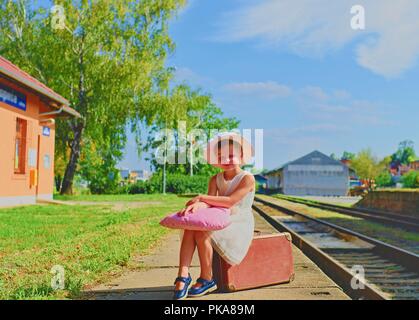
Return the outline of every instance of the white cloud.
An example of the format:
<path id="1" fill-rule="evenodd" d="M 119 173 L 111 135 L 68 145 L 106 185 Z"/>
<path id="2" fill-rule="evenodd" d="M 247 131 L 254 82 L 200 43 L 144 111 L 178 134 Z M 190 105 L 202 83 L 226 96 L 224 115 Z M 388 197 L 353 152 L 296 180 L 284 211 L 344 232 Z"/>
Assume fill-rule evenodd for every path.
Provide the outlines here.
<path id="1" fill-rule="evenodd" d="M 214 82 L 211 78 L 203 76 L 197 73 L 189 68 L 185 67 L 176 67 L 175 73 L 174 78 L 175 76 L 175 81 L 179 83 L 184 82 L 200 87 L 204 87 L 211 86 Z"/>
<path id="2" fill-rule="evenodd" d="M 388 120 L 390 107 L 381 103 L 353 98 L 349 92 L 342 90 L 326 91 L 319 87 L 310 86 L 299 90 L 295 96 L 300 111 L 308 120 L 310 124 L 312 120 L 321 122 L 308 125 L 306 132 L 310 132 L 339 131 L 346 131 L 349 126 L 390 126 L 395 125 L 394 121 Z"/>
<path id="3" fill-rule="evenodd" d="M 309 98 L 310 98 L 321 101 L 325 101 L 329 99 L 329 95 L 321 88 L 316 86 L 308 86 L 302 89 L 302 95 L 306 96 Z"/>
<path id="4" fill-rule="evenodd" d="M 394 121 L 388 120 L 389 116 L 389 106 L 381 103 L 368 100 L 364 100 L 353 97 L 347 90 L 337 89 L 326 90 L 321 87 L 312 85 L 300 88 L 294 88 L 271 81 L 264 82 L 244 82 L 230 83 L 223 86 L 224 90 L 231 94 L 231 100 L 236 101 L 243 98 L 249 103 L 248 106 L 260 105 L 264 106 L 263 100 L 273 100 L 277 108 L 288 107 L 294 107 L 298 113 L 303 118 L 305 122 L 303 126 L 287 129 L 296 134 L 314 134 L 328 132 L 332 132 L 336 133 L 341 132 L 348 131 L 348 123 L 351 126 L 360 126 L 367 125 L 372 126 L 395 125 Z M 226 104 L 225 101 L 219 105 Z M 240 109 L 244 106 L 240 104 Z"/>
<path id="5" fill-rule="evenodd" d="M 341 48 L 358 39 L 357 46 L 355 52 L 358 64 L 380 75 L 387 77 L 395 77 L 414 66 L 419 56 L 419 1 L 415 0 L 359 0 L 355 3 L 351 0 L 340 0 L 336 1 L 324 0 L 262 0 L 257 3 L 250 1 L 248 6 L 226 14 L 218 40 L 227 41 L 240 41 L 257 39 L 263 44 L 288 49 L 298 54 L 311 56 L 322 55 Z M 355 4 L 360 4 L 365 7 L 366 17 L 366 30 L 352 30 L 350 23 L 352 16 L 349 9 Z"/>
<path id="6" fill-rule="evenodd" d="M 349 99 L 351 97 L 350 93 L 345 90 L 335 90 L 333 93 L 333 95 L 336 99 L 343 100 Z"/>
<path id="7" fill-rule="evenodd" d="M 348 131 L 348 127 L 335 124 L 331 123 L 318 123 L 316 124 L 308 125 L 294 128 L 290 131 L 294 134 L 295 133 L 331 133 L 346 132 Z"/>
<path id="8" fill-rule="evenodd" d="M 248 95 L 259 96 L 270 99 L 281 97 L 286 97 L 291 94 L 291 90 L 288 86 L 280 84 L 276 82 L 272 81 L 265 82 L 245 82 L 231 83 L 224 86 L 224 89 L 230 92 L 237 94 Z"/>

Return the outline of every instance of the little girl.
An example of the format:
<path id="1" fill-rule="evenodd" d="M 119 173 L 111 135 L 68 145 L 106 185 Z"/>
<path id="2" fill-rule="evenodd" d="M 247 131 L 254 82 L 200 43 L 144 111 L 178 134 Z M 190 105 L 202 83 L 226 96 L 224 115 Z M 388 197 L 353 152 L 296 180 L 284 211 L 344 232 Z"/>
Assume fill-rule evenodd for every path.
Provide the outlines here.
<path id="1" fill-rule="evenodd" d="M 217 285 L 212 274 L 212 266 L 213 248 L 225 260 L 232 265 L 239 264 L 245 256 L 253 238 L 254 222 L 251 208 L 255 191 L 255 181 L 253 175 L 241 169 L 240 165 L 245 165 L 252 155 L 252 147 L 246 140 L 236 133 L 226 133 L 215 138 L 207 146 L 207 157 L 215 159 L 215 163 L 208 162 L 224 170 L 210 179 L 208 187 L 208 195 L 200 195 L 187 202 L 185 208 L 180 211 L 179 215 L 193 214 L 196 210 L 213 206 L 230 208 L 231 224 L 224 229 L 216 231 L 202 231 L 184 230 L 180 251 L 180 261 L 178 275 L 175 281 L 176 285 L 173 298 L 177 300 L 184 299 L 188 296 L 195 297 L 204 295 L 217 289 Z M 201 270 L 200 275 L 195 284 L 189 289 L 192 280 L 188 270 L 196 247 L 198 251 Z"/>

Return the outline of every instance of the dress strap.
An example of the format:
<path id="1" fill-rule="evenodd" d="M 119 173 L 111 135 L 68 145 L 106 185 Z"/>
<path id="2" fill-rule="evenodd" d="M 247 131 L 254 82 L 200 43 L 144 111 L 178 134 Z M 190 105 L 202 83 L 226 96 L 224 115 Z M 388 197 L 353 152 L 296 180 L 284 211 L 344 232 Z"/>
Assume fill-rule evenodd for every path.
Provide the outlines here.
<path id="1" fill-rule="evenodd" d="M 247 171 L 242 171 L 242 172 L 235 176 L 232 180 L 227 189 L 225 193 L 225 195 L 229 195 L 230 194 L 236 189 L 237 185 L 239 185 L 241 181 L 244 177 L 245 176 L 249 174 Z"/>
<path id="2" fill-rule="evenodd" d="M 223 172 L 221 172 L 216 175 L 216 183 L 218 191 L 218 195 L 224 195 L 225 187 L 225 185 L 223 177 Z"/>

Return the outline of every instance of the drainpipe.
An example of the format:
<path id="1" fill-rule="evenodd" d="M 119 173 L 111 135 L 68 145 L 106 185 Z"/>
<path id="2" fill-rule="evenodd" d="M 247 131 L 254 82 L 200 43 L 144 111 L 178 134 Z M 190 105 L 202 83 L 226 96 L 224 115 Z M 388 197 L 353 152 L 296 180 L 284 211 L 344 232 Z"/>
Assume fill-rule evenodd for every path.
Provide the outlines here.
<path id="1" fill-rule="evenodd" d="M 54 125 L 55 123 L 55 119 L 53 118 L 48 118 L 46 119 L 40 120 L 39 123 L 42 124 L 49 124 Z"/>
<path id="2" fill-rule="evenodd" d="M 59 110 L 49 112 L 39 113 L 40 116 L 45 116 L 54 115 L 61 114 L 63 112 L 64 108 L 64 106 L 61 106 Z"/>

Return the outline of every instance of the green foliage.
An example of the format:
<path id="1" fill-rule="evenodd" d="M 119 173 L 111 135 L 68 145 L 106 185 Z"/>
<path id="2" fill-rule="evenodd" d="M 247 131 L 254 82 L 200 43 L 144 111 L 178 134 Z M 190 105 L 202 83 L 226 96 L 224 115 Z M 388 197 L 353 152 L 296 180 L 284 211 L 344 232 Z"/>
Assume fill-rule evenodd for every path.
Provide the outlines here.
<path id="1" fill-rule="evenodd" d="M 330 154 L 330 158 L 334 159 L 335 160 L 339 160 L 335 153 L 331 153 L 333 154 Z"/>
<path id="2" fill-rule="evenodd" d="M 212 100 L 211 95 L 204 93 L 200 90 L 193 90 L 186 85 L 181 85 L 174 88 L 170 93 L 168 99 L 170 103 L 167 107 L 166 114 L 158 116 L 151 127 L 148 135 L 148 139 L 144 146 L 144 150 L 150 152 L 150 157 L 146 159 L 150 161 L 155 170 L 163 169 L 163 165 L 157 161 L 156 156 L 154 151 L 161 150 L 163 155 L 165 152 L 164 147 L 166 142 L 166 155 L 171 151 L 179 160 L 179 144 L 182 143 L 186 146 L 186 163 L 166 164 L 166 171 L 170 173 L 186 174 L 213 175 L 219 171 L 210 165 L 197 161 L 199 154 L 198 146 L 206 142 L 200 135 L 194 136 L 199 130 L 207 137 L 216 130 L 229 131 L 237 128 L 240 122 L 235 118 L 224 117 L 223 112 L 215 104 Z M 169 129 L 167 137 L 158 137 L 158 134 L 165 128 Z M 181 121 L 185 121 L 184 135 L 179 127 Z M 195 140 L 191 154 L 191 140 Z"/>
<path id="3" fill-rule="evenodd" d="M 193 193 L 207 193 L 208 182 L 210 178 L 207 176 L 199 175 L 189 176 L 181 174 L 168 174 L 166 181 L 166 191 L 170 193 L 178 194 Z M 120 188 L 120 193 L 136 194 L 140 194 L 144 193 L 146 194 L 161 193 L 163 188 L 162 179 L 162 173 L 157 173 L 152 176 L 148 181 L 139 181 L 134 184 L 126 186 Z"/>
<path id="4" fill-rule="evenodd" d="M 419 171 L 417 170 L 412 170 L 402 176 L 402 179 L 403 187 L 408 188 L 419 188 Z"/>
<path id="5" fill-rule="evenodd" d="M 173 71 L 165 66 L 167 56 L 175 47 L 169 36 L 168 27 L 169 20 L 185 2 L 185 0 L 146 0 L 142 1 L 112 0 L 90 1 L 63 1 L 57 2 L 64 8 L 65 28 L 53 28 L 54 16 L 50 9 L 56 1 L 44 2 L 39 6 L 24 0 L 0 0 L 0 53 L 26 71 L 69 100 L 71 106 L 82 115 L 82 119 L 61 120 L 57 121 L 56 141 L 56 154 L 69 161 L 64 178 L 63 188 L 71 188 L 78 161 L 83 156 L 86 140 L 95 141 L 96 150 L 112 151 L 113 146 L 108 143 L 114 132 L 125 134 L 125 127 L 128 121 L 144 120 L 151 123 L 158 113 L 165 114 L 168 103 L 162 93 L 167 87 Z M 68 149 L 72 155 L 67 158 Z"/>
<path id="6" fill-rule="evenodd" d="M 353 153 L 346 151 L 344 151 L 342 156 L 341 159 L 344 160 L 352 160 L 354 159 L 356 155 Z"/>
<path id="7" fill-rule="evenodd" d="M 91 193 L 96 194 L 111 194 L 116 192 L 120 181 L 120 174 L 117 168 L 118 162 L 123 156 L 123 147 L 125 143 L 125 137 L 123 131 L 118 134 L 115 133 L 107 140 L 108 148 L 97 148 L 95 141 L 90 141 L 85 144 L 83 156 L 79 165 L 80 175 L 83 180 L 87 181 Z"/>
<path id="8" fill-rule="evenodd" d="M 103 162 L 95 163 L 91 163 L 83 162 L 87 160 L 83 160 L 81 163 L 81 172 L 88 182 L 89 191 L 93 194 L 112 194 L 116 192 L 118 188 L 118 183 L 120 179 L 119 174 L 119 170 L 115 168 L 115 163 L 109 163 L 108 160 L 110 160 L 105 158 Z"/>
<path id="9" fill-rule="evenodd" d="M 167 192 L 178 194 L 191 193 L 199 193 L 203 194 L 207 193 L 209 179 L 207 176 L 197 175 L 192 176 L 178 175 L 168 175 L 167 184 Z"/>
<path id="10" fill-rule="evenodd" d="M 398 150 L 392 156 L 392 160 L 394 163 L 403 164 L 407 165 L 408 164 L 413 161 L 416 157 L 415 151 L 414 149 L 414 145 L 413 141 L 409 140 L 405 140 L 405 141 L 400 142 Z"/>
<path id="11" fill-rule="evenodd" d="M 382 187 L 389 187 L 394 185 L 391 174 L 387 171 L 384 171 L 378 175 L 376 179 L 376 182 L 377 186 Z"/>
<path id="12" fill-rule="evenodd" d="M 389 157 L 383 158 L 385 159 L 380 160 L 372 154 L 371 149 L 366 149 L 359 152 L 353 159 L 351 163 L 351 167 L 355 170 L 357 175 L 362 179 L 376 179 L 387 167 L 391 160 Z"/>

